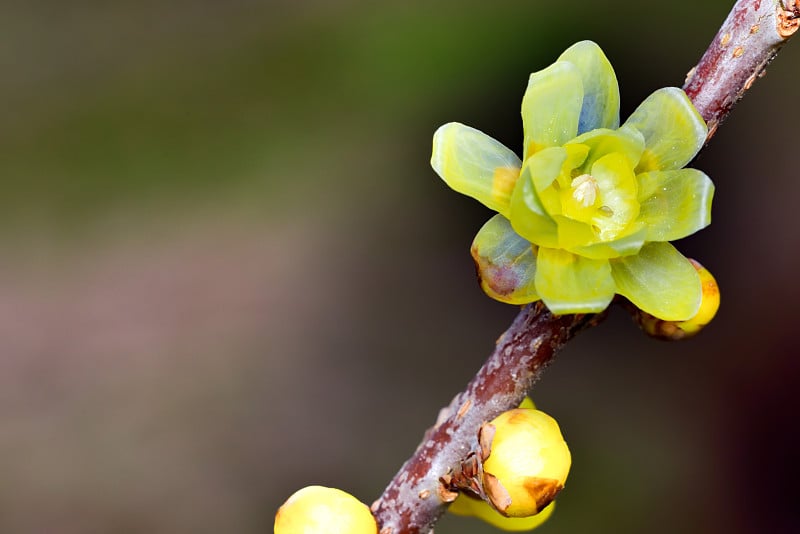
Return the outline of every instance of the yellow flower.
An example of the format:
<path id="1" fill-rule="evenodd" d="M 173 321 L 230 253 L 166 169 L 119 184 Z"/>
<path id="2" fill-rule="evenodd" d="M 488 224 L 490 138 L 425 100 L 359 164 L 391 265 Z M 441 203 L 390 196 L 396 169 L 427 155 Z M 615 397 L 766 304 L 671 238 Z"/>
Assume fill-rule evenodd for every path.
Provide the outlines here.
<path id="1" fill-rule="evenodd" d="M 702 171 L 683 168 L 703 146 L 707 132 L 705 123 L 683 90 L 665 87 L 651 94 L 620 127 L 619 122 L 619 91 L 614 71 L 601 49 L 593 42 L 583 41 L 567 49 L 552 66 L 532 74 L 522 104 L 524 139 L 522 159 L 493 138 L 460 123 L 442 125 L 434 135 L 432 167 L 452 189 L 473 197 L 498 213 L 478 233 L 471 247 L 484 291 L 494 299 L 518 305 L 541 299 L 555 314 L 599 312 L 606 308 L 615 294 L 621 294 L 643 310 L 663 320 L 684 321 L 697 315 L 701 301 L 701 281 L 694 267 L 669 242 L 689 235 L 709 224 L 714 185 Z"/>

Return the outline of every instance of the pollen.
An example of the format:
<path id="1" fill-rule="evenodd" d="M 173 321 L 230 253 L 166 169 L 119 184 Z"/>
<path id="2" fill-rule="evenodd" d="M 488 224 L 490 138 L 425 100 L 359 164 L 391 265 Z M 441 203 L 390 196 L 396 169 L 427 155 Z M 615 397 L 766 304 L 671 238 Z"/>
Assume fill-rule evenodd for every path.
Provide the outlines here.
<path id="1" fill-rule="evenodd" d="M 571 183 L 572 193 L 573 198 L 582 206 L 586 208 L 594 205 L 597 199 L 599 191 L 599 187 L 594 177 L 589 174 L 583 174 L 573 179 Z"/>

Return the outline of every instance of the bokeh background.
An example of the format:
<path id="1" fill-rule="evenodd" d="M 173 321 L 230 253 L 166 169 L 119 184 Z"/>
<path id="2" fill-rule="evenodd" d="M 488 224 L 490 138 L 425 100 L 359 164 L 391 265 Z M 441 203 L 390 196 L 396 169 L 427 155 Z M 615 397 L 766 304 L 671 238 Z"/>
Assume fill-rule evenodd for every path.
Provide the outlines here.
<path id="1" fill-rule="evenodd" d="M 513 148 L 521 145 L 520 103 L 528 74 L 549 64 L 571 43 L 586 38 L 599 42 L 616 68 L 622 91 L 623 119 L 652 89 L 681 84 L 726 15 L 732 1 L 608 2 L 546 0 L 232 1 L 20 2 L 4 5 L 0 25 L 0 184 L 0 533 L 269 533 L 277 506 L 295 489 L 314 483 L 342 487 L 369 503 L 377 497 L 444 404 L 467 382 L 516 312 L 485 297 L 477 287 L 467 248 L 489 211 L 447 189 L 429 168 L 431 136 L 438 125 L 455 119 L 484 130 Z M 698 339 L 674 345 L 647 339 L 619 309 L 603 326 L 583 334 L 563 352 L 534 391 L 536 403 L 559 419 L 573 453 L 574 468 L 555 515 L 540 533 L 785 533 L 800 525 L 797 411 L 800 368 L 795 314 L 800 295 L 797 69 L 800 43 L 789 43 L 694 164 L 717 181 L 713 226 L 678 246 L 713 270 L 723 290 L 723 306 L 715 322 Z M 444 518 L 438 534 L 491 532 L 468 519 Z"/>

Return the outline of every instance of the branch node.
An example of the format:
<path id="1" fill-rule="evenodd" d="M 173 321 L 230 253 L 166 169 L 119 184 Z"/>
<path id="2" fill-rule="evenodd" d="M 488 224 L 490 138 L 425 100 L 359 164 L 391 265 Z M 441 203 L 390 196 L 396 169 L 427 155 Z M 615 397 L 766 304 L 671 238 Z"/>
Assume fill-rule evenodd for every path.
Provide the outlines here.
<path id="1" fill-rule="evenodd" d="M 777 29 L 779 34 L 782 38 L 787 39 L 795 33 L 800 25 L 800 2 L 797 0 L 785 0 L 782 8 L 779 4 L 777 16 Z"/>

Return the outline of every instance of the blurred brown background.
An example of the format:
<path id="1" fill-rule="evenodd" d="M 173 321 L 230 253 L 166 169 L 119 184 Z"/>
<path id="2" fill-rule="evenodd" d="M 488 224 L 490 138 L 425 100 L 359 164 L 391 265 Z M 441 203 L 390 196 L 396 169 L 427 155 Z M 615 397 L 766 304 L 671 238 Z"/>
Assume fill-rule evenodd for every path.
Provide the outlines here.
<path id="1" fill-rule="evenodd" d="M 529 73 L 547 65 L 575 40 L 593 39 L 603 47 L 618 72 L 625 116 L 653 89 L 681 84 L 726 15 L 732 1 L 646 3 L 540 0 L 228 2 L 17 2 L 2 8 L 0 59 L 0 178 L 0 533 L 270 533 L 275 509 L 291 492 L 312 482 L 340 487 L 371 503 L 413 449 L 439 409 L 467 382 L 516 312 L 489 299 L 477 287 L 467 247 L 489 211 L 447 189 L 429 167 L 431 134 L 442 123 L 456 119 L 483 130 L 514 148 L 522 144 L 519 106 Z M 695 163 L 717 182 L 713 226 L 678 246 L 714 271 L 723 290 L 723 308 L 702 337 L 676 345 L 645 339 L 618 309 L 602 327 L 581 335 L 559 358 L 533 393 L 538 405 L 558 418 L 574 453 L 573 471 L 556 513 L 541 533 L 792 533 L 800 523 L 797 414 L 800 373 L 794 315 L 800 293 L 797 71 L 800 43 L 789 44 Z M 446 517 L 437 534 L 491 532 L 469 520 Z"/>

